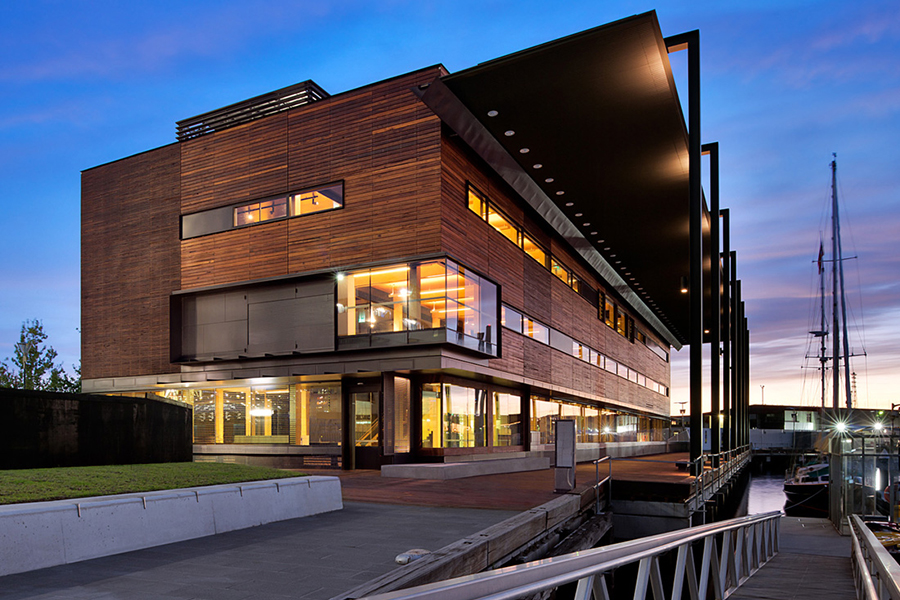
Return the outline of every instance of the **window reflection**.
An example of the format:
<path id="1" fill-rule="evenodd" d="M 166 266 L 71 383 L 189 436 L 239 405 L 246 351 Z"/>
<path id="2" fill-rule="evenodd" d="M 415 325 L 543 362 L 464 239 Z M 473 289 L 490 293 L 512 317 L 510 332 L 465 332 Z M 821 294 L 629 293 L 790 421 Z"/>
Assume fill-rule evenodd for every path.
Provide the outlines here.
<path id="1" fill-rule="evenodd" d="M 343 183 L 334 185 L 311 189 L 274 198 L 261 200 L 235 207 L 233 211 L 233 226 L 237 227 L 249 225 L 267 221 L 309 214 L 343 207 Z"/>
<path id="2" fill-rule="evenodd" d="M 364 270 L 338 275 L 338 335 L 344 337 L 372 334 L 437 329 L 445 329 L 456 333 L 459 339 L 447 337 L 450 342 L 461 343 L 487 353 L 496 353 L 497 286 L 449 259 Z"/>

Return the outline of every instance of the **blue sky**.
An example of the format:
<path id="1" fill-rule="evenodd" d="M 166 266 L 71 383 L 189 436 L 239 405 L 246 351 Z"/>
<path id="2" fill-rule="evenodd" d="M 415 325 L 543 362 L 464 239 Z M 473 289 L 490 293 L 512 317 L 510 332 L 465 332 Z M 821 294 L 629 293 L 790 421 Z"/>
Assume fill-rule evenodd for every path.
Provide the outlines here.
<path id="1" fill-rule="evenodd" d="M 732 210 L 732 245 L 737 249 L 752 338 L 752 402 L 776 402 L 814 402 L 818 393 L 803 372 L 815 282 L 813 266 L 829 200 L 831 151 L 838 154 L 846 255 L 860 257 L 846 264 L 852 312 L 865 333 L 850 337 L 853 349 L 869 354 L 853 362 L 861 406 L 887 406 L 900 400 L 900 166 L 900 9 L 895 1 L 834 2 L 787 0 L 754 2 L 524 1 L 247 2 L 219 1 L 92 2 L 75 0 L 2 3 L 0 22 L 0 210 L 5 216 L 0 248 L 0 358 L 9 357 L 23 320 L 40 318 L 67 368 L 79 358 L 80 170 L 173 142 L 175 121 L 310 78 L 332 94 L 439 62 L 454 72 L 483 61 L 634 14 L 656 9 L 664 35 L 701 30 L 703 142 L 720 142 L 722 204 Z M 674 357 L 672 401 L 686 400 L 684 357 Z M 683 79 L 683 57 L 672 55 L 677 78 Z"/>

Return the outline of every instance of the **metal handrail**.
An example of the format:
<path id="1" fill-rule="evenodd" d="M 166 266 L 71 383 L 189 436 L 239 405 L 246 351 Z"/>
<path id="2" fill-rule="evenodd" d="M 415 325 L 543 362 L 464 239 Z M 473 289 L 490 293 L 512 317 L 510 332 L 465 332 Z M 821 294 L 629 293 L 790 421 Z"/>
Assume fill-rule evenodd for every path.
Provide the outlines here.
<path id="1" fill-rule="evenodd" d="M 723 482 L 728 481 L 743 468 L 750 459 L 750 449 L 749 444 L 738 448 L 714 454 L 704 454 L 688 463 L 690 472 L 699 473 L 695 477 L 690 494 L 686 502 L 688 509 L 694 512 L 702 510 L 704 505 L 722 486 Z M 595 469 L 595 481 L 596 509 L 599 513 L 599 487 L 608 481 L 607 491 L 608 501 L 611 505 L 612 469 L 612 461 L 651 462 L 655 463 L 674 464 L 683 463 L 684 461 L 649 459 L 638 457 L 611 457 L 607 456 L 594 461 Z M 599 464 L 609 461 L 609 472 L 607 477 L 601 481 L 599 474 Z M 706 463 L 714 464 L 714 459 L 718 459 L 718 467 L 706 469 Z"/>
<path id="2" fill-rule="evenodd" d="M 610 506 L 612 502 L 612 494 L 611 490 L 612 482 L 612 464 L 609 456 L 606 456 L 594 461 L 595 469 L 596 481 L 593 487 L 595 498 L 595 514 L 599 514 L 601 509 L 600 504 L 599 488 L 605 483 L 607 484 L 607 506 Z M 603 462 L 608 462 L 608 475 L 602 480 L 600 480 L 599 471 L 599 465 Z"/>
<path id="3" fill-rule="evenodd" d="M 633 597 L 637 600 L 646 599 L 650 588 L 654 598 L 663 598 L 663 589 L 660 556 L 670 552 L 677 552 L 671 599 L 681 599 L 685 584 L 691 600 L 706 599 L 710 590 L 716 598 L 724 598 L 743 583 L 777 553 L 780 510 L 671 532 L 505 568 L 456 578 L 444 581 L 368 597 L 373 600 L 509 600 L 555 588 L 568 583 L 578 582 L 575 597 L 579 600 L 588 600 L 593 593 L 595 598 L 608 598 L 605 574 L 626 565 L 638 563 L 638 573 Z M 702 558 L 697 562 L 691 546 L 701 541 L 703 545 Z"/>
<path id="4" fill-rule="evenodd" d="M 892 600 L 900 600 L 900 566 L 887 551 L 858 515 L 850 515 L 848 518 L 853 546 L 851 562 L 853 569 L 858 598 L 881 600 L 888 598 Z"/>

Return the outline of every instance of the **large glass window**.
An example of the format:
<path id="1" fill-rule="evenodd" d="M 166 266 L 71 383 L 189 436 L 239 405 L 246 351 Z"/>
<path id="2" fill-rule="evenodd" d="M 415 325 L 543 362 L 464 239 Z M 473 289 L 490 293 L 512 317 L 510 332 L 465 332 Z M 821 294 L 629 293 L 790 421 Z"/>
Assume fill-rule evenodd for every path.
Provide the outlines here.
<path id="1" fill-rule="evenodd" d="M 186 239 L 266 222 L 336 209 L 343 207 L 343 183 L 336 183 L 269 198 L 258 199 L 251 202 L 231 205 L 182 216 L 182 239 Z"/>
<path id="2" fill-rule="evenodd" d="M 295 428 L 295 444 L 304 446 L 313 445 L 341 445 L 341 385 L 336 383 L 304 383 L 295 386 L 295 401 L 296 405 L 294 414 Z"/>
<path id="3" fill-rule="evenodd" d="M 507 393 L 493 392 L 493 446 L 516 446 L 522 444 L 521 417 L 521 401 L 519 396 Z"/>
<path id="4" fill-rule="evenodd" d="M 555 440 L 555 434 L 553 422 L 559 418 L 559 404 L 538 396 L 531 396 L 531 444 L 552 444 Z"/>
<path id="5" fill-rule="evenodd" d="M 446 384 L 424 384 L 423 389 L 423 448 L 466 448 L 487 446 L 487 426 L 488 394 L 485 390 L 444 383 Z M 435 425 L 435 417 L 439 418 L 440 430 Z"/>
<path id="6" fill-rule="evenodd" d="M 338 336 L 349 336 L 445 328 L 458 336 L 447 336 L 447 341 L 464 345 L 491 354 L 496 354 L 498 341 L 497 324 L 498 300 L 496 286 L 463 266 L 447 259 L 396 265 L 339 274 L 338 279 Z"/>
<path id="7" fill-rule="evenodd" d="M 341 445 L 341 389 L 338 383 L 305 383 L 292 386 L 185 390 L 167 390 L 166 397 L 173 397 L 169 392 L 177 393 L 177 399 L 193 405 L 194 444 L 250 444 L 257 443 L 302 445 Z"/>

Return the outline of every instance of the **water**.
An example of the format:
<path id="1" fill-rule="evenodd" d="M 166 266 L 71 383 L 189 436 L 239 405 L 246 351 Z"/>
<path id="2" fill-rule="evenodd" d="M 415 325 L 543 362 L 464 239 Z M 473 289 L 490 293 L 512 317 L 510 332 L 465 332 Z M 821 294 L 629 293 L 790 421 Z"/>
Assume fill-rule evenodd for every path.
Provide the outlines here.
<path id="1" fill-rule="evenodd" d="M 747 503 L 747 513 L 751 514 L 775 511 L 783 511 L 786 500 L 784 492 L 784 474 L 764 473 L 760 474 L 752 473 L 750 482 Z"/>

